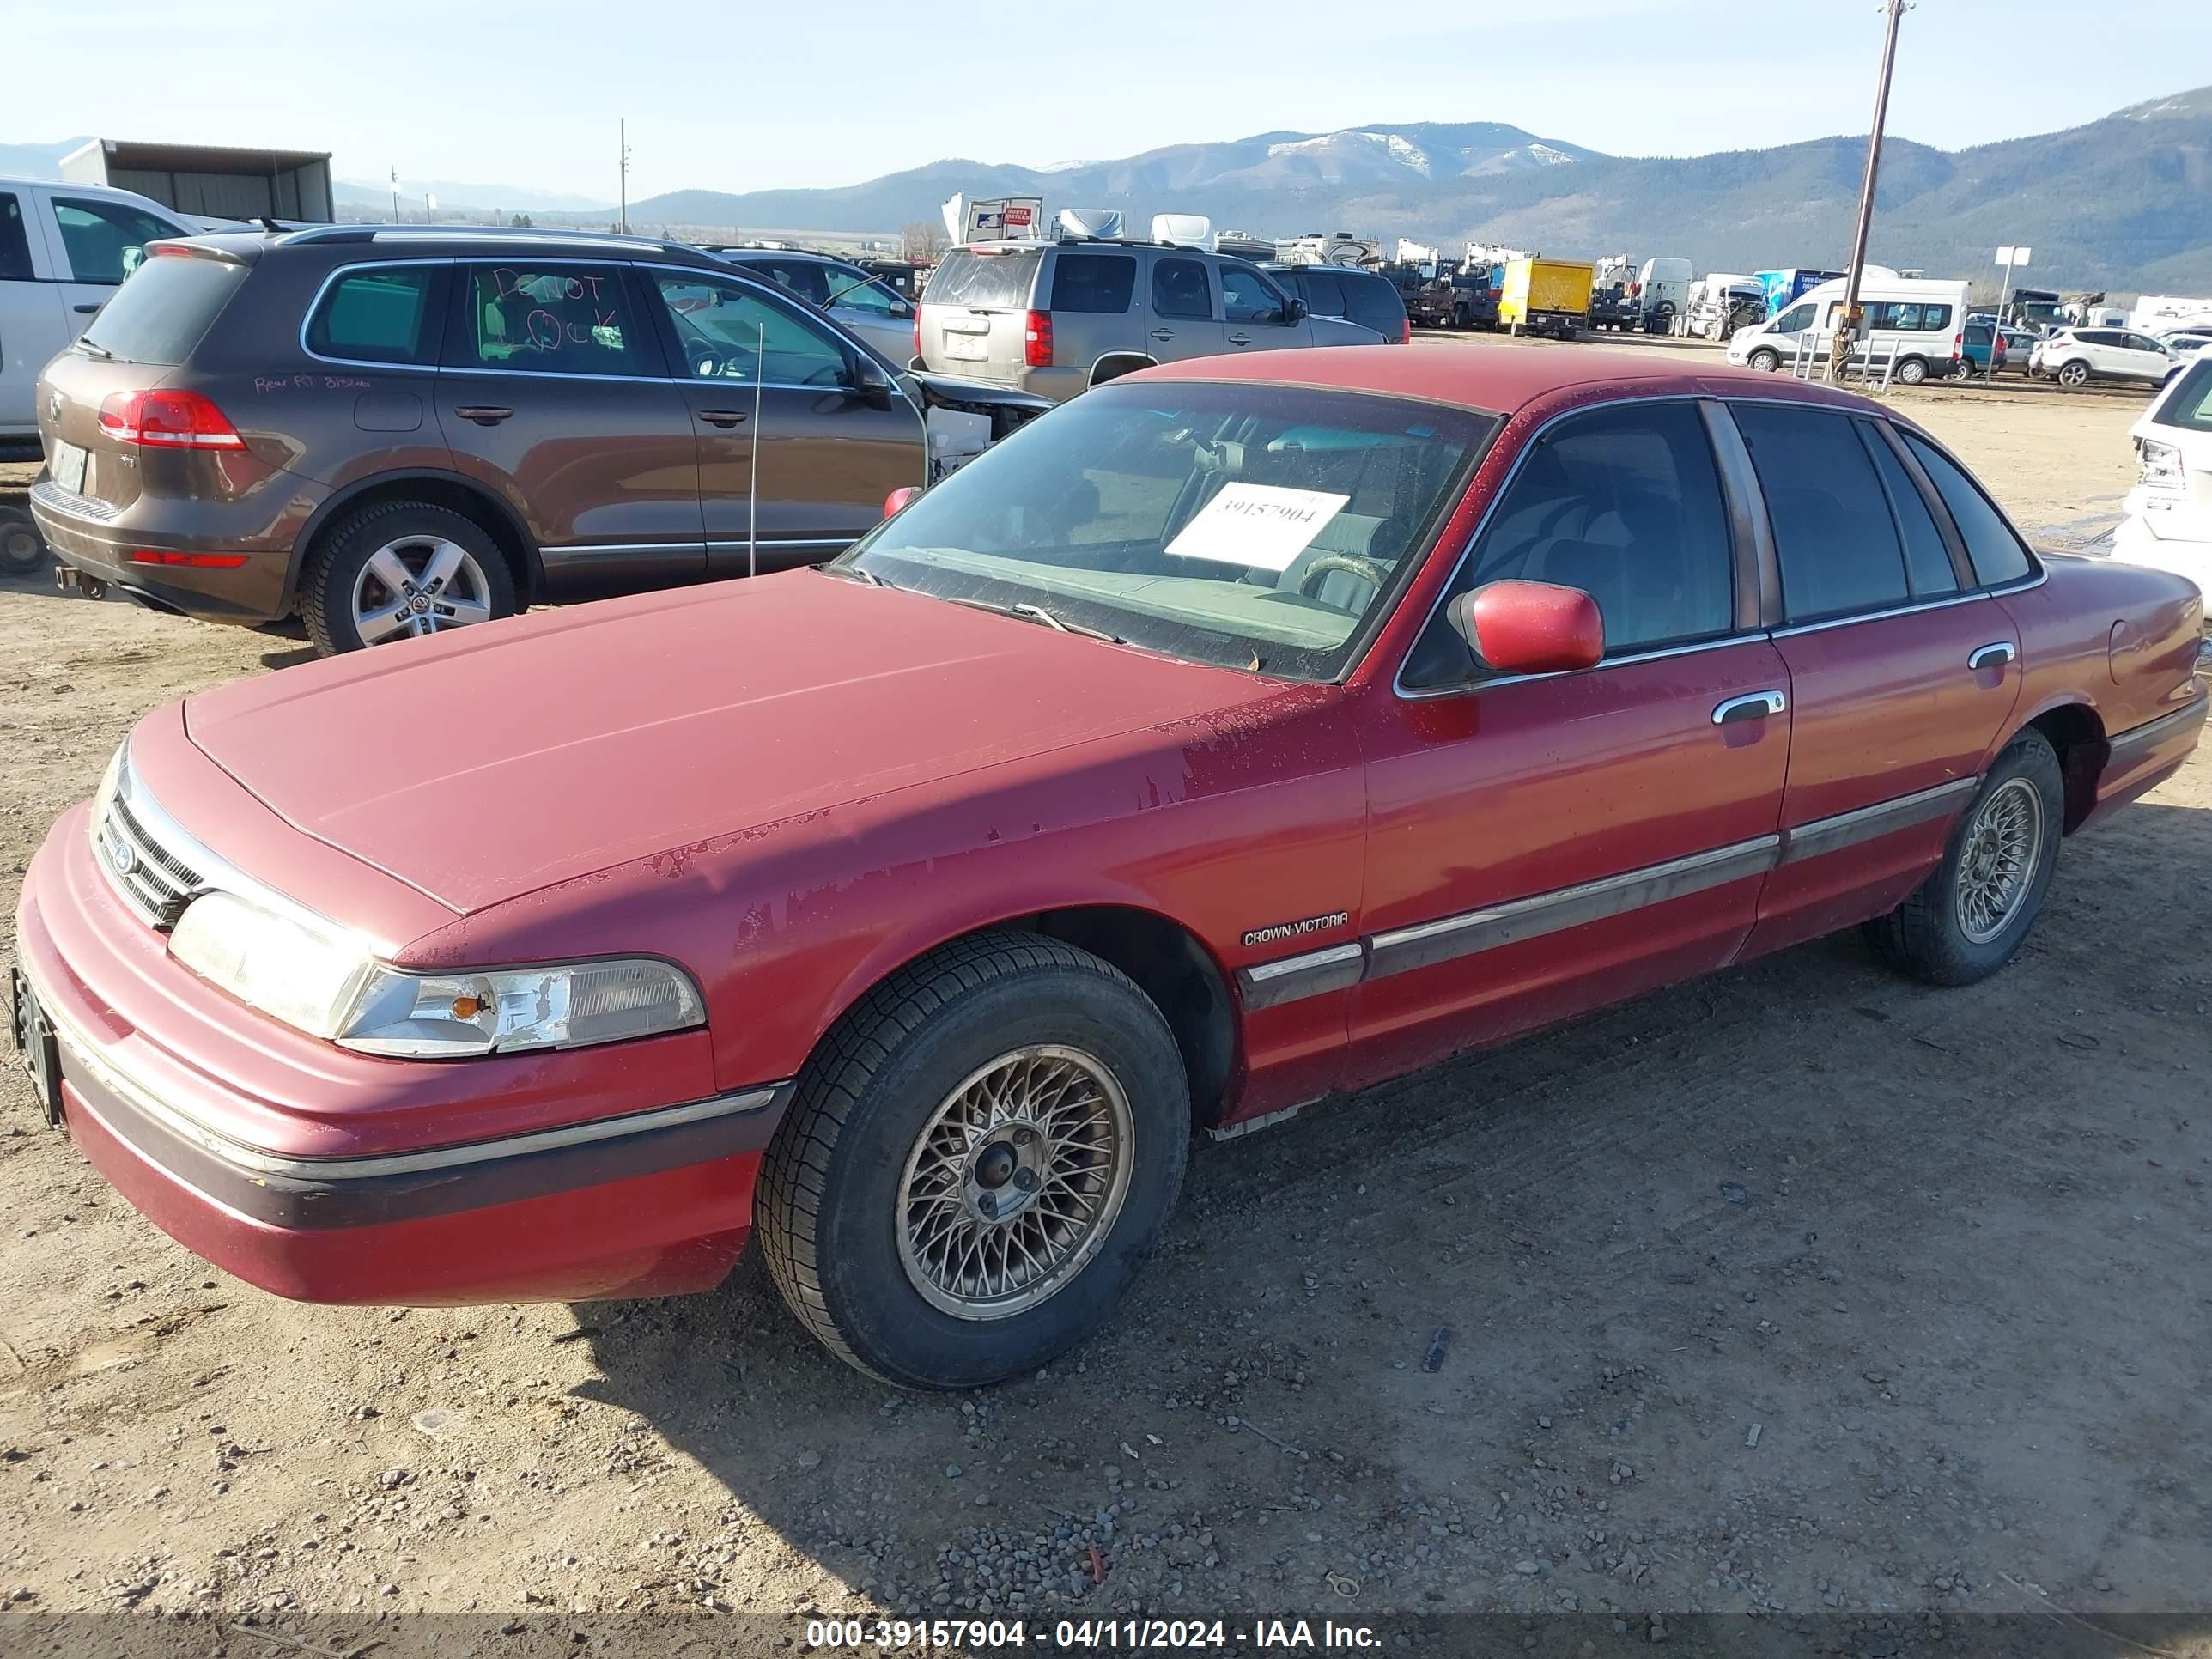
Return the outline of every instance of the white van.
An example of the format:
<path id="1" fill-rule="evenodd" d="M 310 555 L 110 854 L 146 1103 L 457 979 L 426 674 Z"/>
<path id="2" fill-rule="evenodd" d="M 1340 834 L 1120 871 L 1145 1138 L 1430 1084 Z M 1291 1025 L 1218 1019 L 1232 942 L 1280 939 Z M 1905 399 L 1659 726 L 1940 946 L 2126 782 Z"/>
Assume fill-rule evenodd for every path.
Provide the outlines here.
<path id="1" fill-rule="evenodd" d="M 1862 357 L 1870 349 L 1877 366 L 1895 354 L 1893 379 L 1908 386 L 1954 373 L 1960 358 L 1968 286 L 1965 282 L 1904 278 L 1869 268 L 1863 273 L 1859 301 L 1864 308 L 1868 341 L 1857 349 Z M 1803 342 L 1815 354 L 1826 352 L 1847 284 L 1838 277 L 1810 289 L 1777 316 L 1735 331 L 1728 340 L 1727 361 L 1771 372 L 1794 362 Z"/>
<path id="2" fill-rule="evenodd" d="M 137 263 L 148 241 L 192 234 L 178 216 L 143 196 L 107 187 L 0 179 L 0 438 L 36 438 L 38 429 L 33 406 L 36 378 L 46 364 L 69 345 Z"/>

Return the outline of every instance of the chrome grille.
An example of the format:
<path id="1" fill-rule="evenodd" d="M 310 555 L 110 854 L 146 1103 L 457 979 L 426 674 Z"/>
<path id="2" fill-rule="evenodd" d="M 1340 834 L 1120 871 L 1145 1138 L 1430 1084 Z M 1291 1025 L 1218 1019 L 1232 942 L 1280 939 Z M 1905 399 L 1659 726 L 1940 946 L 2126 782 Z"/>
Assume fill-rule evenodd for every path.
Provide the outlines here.
<path id="1" fill-rule="evenodd" d="M 94 834 L 94 849 L 107 876 L 127 902 L 158 931 L 172 929 L 203 883 L 202 876 L 167 848 L 148 829 L 141 815 L 132 811 L 128 767 Z"/>

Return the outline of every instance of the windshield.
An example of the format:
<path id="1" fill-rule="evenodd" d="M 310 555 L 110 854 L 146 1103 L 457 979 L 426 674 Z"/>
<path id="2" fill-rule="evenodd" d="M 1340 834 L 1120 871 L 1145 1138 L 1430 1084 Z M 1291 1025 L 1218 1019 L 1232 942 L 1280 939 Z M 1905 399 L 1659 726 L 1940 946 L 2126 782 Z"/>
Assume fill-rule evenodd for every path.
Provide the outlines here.
<path id="1" fill-rule="evenodd" d="M 1350 665 L 1458 499 L 1474 460 L 1499 422 L 1496 416 L 1370 396 L 1273 386 L 1130 382 L 1094 389 L 1024 428 L 943 481 L 835 562 L 900 587 L 992 605 L 1043 607 L 1055 619 L 1176 656 L 1302 680 L 1334 679 Z"/>

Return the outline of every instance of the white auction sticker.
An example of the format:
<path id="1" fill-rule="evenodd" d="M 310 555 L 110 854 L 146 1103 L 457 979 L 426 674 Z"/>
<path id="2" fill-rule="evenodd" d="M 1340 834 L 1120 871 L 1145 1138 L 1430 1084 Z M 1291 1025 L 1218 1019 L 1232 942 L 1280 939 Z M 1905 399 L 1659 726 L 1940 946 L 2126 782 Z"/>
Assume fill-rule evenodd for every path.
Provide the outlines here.
<path id="1" fill-rule="evenodd" d="M 1286 569 L 1348 501 L 1349 495 L 1234 482 L 1226 483 L 1164 550 L 1170 556 L 1202 559 L 1280 572 Z"/>

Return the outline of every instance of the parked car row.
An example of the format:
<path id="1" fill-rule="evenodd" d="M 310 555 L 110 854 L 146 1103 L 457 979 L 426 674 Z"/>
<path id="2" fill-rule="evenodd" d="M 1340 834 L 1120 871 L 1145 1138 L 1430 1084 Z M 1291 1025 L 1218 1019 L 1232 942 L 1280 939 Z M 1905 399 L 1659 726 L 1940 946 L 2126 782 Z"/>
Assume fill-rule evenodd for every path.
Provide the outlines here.
<path id="1" fill-rule="evenodd" d="M 2166 571 L 2034 553 L 1963 465 L 1906 417 L 1837 389 L 1631 352 L 1424 347 L 1210 355 L 1130 372 L 1052 410 L 899 509 L 824 568 L 512 620 L 201 692 L 135 725 L 91 800 L 61 817 L 24 877 L 11 1012 L 40 1106 L 125 1198 L 187 1247 L 252 1284 L 310 1302 L 441 1304 L 656 1296 L 714 1286 L 753 1236 L 791 1312 L 842 1359 L 896 1385 L 966 1389 L 1035 1370 L 1100 1328 L 1170 1223 L 1194 1133 L 1227 1133 L 1610 1002 L 1854 925 L 1903 973 L 1957 986 L 1999 971 L 2035 926 L 2066 837 L 2175 772 L 2200 737 L 2202 594 Z M 505 568 L 455 508 L 350 501 L 307 477 L 427 447 L 456 489 L 526 473 L 579 565 L 661 556 L 710 566 L 749 526 L 697 481 L 763 394 L 788 392 L 803 436 L 851 459 L 853 491 L 916 476 L 911 398 L 817 317 L 699 253 L 620 242 L 463 244 L 375 233 L 165 246 L 57 371 L 54 443 L 83 449 L 71 534 L 137 510 L 112 458 L 253 534 L 248 609 L 276 608 L 299 544 L 256 501 L 353 526 L 333 544 L 305 538 L 317 592 L 462 602 L 434 573 Z M 977 259 L 947 317 L 1031 312 L 1172 324 L 1260 273 L 1103 246 Z M 775 456 L 760 499 L 779 534 L 801 526 Z"/>
<path id="2" fill-rule="evenodd" d="M 693 581 L 828 559 L 878 522 L 890 490 L 927 484 L 963 457 L 933 453 L 932 416 L 942 413 L 981 428 L 969 452 L 1048 406 L 1022 392 L 904 370 L 779 284 L 684 245 L 562 233 L 328 227 L 160 241 L 76 342 L 40 375 L 37 416 L 48 464 L 30 499 L 39 528 L 73 580 L 114 586 L 156 608 L 244 623 L 300 615 L 319 650 L 334 653 L 485 621 L 533 603 Z"/>

